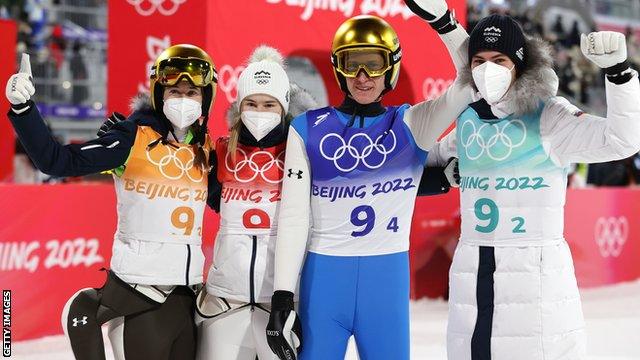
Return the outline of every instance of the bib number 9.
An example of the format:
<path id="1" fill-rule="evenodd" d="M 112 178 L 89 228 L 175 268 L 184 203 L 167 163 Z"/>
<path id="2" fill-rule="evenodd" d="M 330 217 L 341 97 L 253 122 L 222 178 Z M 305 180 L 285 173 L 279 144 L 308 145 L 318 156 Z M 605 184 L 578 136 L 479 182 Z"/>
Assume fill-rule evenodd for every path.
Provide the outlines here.
<path id="1" fill-rule="evenodd" d="M 177 228 L 184 231 L 183 235 L 190 236 L 192 232 L 194 225 L 195 215 L 193 209 L 189 207 L 183 206 L 175 209 L 171 216 L 172 225 Z"/>
<path id="2" fill-rule="evenodd" d="M 351 213 L 350 218 L 352 224 L 357 227 L 364 227 L 363 229 L 350 232 L 352 237 L 360 237 L 365 236 L 370 233 L 373 229 L 375 225 L 376 215 L 374 210 L 371 206 L 367 205 L 362 205 L 353 209 Z M 398 232 L 399 226 L 397 217 L 392 217 L 387 225 L 386 229 L 393 232 Z"/>
<path id="3" fill-rule="evenodd" d="M 482 233 L 491 233 L 497 228 L 500 216 L 498 207 L 493 200 L 485 198 L 479 198 L 474 205 L 474 212 L 477 219 L 487 223 L 483 224 L 479 224 L 475 226 L 475 230 Z M 521 217 L 515 217 L 510 220 L 514 224 L 513 233 L 527 233 L 524 228 L 525 220 Z"/>
<path id="4" fill-rule="evenodd" d="M 354 208 L 350 216 L 352 224 L 357 227 L 361 227 L 364 226 L 364 229 L 357 231 L 352 231 L 351 234 L 352 237 L 361 237 L 369 234 L 374 227 L 375 223 L 375 214 L 374 210 L 371 206 L 365 205 Z"/>

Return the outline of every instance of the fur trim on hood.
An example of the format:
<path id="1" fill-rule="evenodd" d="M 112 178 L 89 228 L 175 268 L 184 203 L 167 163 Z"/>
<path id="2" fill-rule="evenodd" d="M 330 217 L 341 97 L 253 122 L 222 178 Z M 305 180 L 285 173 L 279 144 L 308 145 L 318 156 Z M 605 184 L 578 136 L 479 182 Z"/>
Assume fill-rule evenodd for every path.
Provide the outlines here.
<path id="1" fill-rule="evenodd" d="M 154 111 L 151 101 L 150 94 L 142 92 L 137 93 L 131 100 L 130 104 L 130 108 L 131 112 L 140 111 Z"/>
<path id="2" fill-rule="evenodd" d="M 311 94 L 301 87 L 294 83 L 290 83 L 290 95 L 289 110 L 287 116 L 289 120 L 309 110 L 317 108 L 318 104 Z M 239 105 L 236 100 L 227 111 L 226 115 L 227 123 L 230 129 L 234 125 L 234 121 L 239 118 Z"/>
<path id="3" fill-rule="evenodd" d="M 499 107 L 508 109 L 517 116 L 532 112 L 538 108 L 541 101 L 545 101 L 557 94 L 559 80 L 553 69 L 552 48 L 548 43 L 538 38 L 526 37 L 526 65 L 525 69 L 520 76 L 515 79 L 514 83 L 505 96 L 499 103 Z M 478 91 L 473 80 L 471 69 L 467 67 L 459 74 L 461 83 L 472 86 L 475 91 Z"/>

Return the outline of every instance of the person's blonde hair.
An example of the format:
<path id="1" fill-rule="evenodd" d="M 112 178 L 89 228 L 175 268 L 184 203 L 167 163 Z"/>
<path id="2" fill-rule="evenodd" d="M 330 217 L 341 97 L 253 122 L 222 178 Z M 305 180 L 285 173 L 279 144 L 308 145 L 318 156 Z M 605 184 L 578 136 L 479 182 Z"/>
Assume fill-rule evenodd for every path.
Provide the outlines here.
<path id="1" fill-rule="evenodd" d="M 231 153 L 231 159 L 235 165 L 236 159 L 236 151 L 238 143 L 239 137 L 240 129 L 242 125 L 241 118 L 240 113 L 241 115 L 240 109 L 235 113 L 232 120 L 232 125 L 229 131 L 229 140 L 227 148 L 227 153 Z"/>

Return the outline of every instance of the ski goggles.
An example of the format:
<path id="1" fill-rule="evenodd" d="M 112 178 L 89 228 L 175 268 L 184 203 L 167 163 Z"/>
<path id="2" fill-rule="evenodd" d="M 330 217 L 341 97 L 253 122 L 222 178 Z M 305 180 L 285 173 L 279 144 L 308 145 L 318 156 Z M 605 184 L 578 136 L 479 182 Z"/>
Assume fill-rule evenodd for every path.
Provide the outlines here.
<path id="1" fill-rule="evenodd" d="M 200 59 L 178 58 L 169 58 L 160 62 L 154 73 L 158 83 L 164 86 L 172 86 L 182 79 L 187 78 L 194 86 L 203 87 L 212 83 L 217 83 L 217 75 L 215 70 L 209 62 Z"/>
<path id="2" fill-rule="evenodd" d="M 401 52 L 399 48 L 394 54 L 387 50 L 376 48 L 354 48 L 350 49 L 346 49 L 336 52 L 332 58 L 333 63 L 337 71 L 346 77 L 357 77 L 360 71 L 364 71 L 369 77 L 375 77 L 384 75 L 388 71 L 399 61 Z"/>

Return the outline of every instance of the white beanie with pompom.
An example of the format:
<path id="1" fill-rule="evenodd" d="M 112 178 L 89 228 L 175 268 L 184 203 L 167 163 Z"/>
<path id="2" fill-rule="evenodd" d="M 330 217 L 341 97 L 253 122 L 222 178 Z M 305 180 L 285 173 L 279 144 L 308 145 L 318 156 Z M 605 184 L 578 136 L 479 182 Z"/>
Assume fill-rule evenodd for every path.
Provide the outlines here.
<path id="1" fill-rule="evenodd" d="M 237 103 L 240 107 L 242 102 L 247 96 L 258 94 L 265 94 L 273 97 L 277 99 L 283 108 L 284 114 L 288 113 L 290 97 L 290 86 L 289 79 L 284 69 L 284 60 L 282 55 L 276 49 L 263 45 L 255 49 L 246 68 L 241 74 L 238 81 L 238 94 Z"/>

